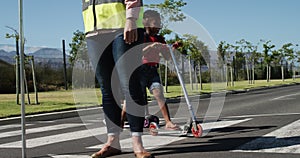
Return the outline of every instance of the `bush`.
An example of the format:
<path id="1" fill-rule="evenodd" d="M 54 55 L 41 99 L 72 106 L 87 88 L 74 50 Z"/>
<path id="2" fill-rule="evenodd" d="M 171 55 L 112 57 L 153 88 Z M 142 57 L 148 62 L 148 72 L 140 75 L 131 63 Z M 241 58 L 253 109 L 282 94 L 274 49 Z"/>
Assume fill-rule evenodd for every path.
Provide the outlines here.
<path id="1" fill-rule="evenodd" d="M 15 76 L 16 74 L 13 66 L 5 65 L 1 65 L 0 68 L 0 93 L 15 93 L 16 91 L 16 83 Z"/>

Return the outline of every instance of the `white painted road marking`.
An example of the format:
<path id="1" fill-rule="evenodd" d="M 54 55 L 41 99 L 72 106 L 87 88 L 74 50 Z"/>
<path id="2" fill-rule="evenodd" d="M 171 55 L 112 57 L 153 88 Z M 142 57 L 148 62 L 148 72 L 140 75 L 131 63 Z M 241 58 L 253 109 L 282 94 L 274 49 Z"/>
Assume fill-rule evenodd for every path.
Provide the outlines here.
<path id="1" fill-rule="evenodd" d="M 4 125 L 0 126 L 0 130 L 5 130 L 3 129 L 7 130 L 5 129 L 17 128 L 21 128 L 21 124 L 12 124 L 10 125 Z M 32 124 L 26 124 L 27 127 L 30 126 L 34 125 Z"/>
<path id="2" fill-rule="evenodd" d="M 292 98 L 288 98 L 288 97 L 300 95 L 300 93 L 294 93 L 296 94 L 291 94 L 278 97 L 271 99 L 272 101 L 275 100 L 289 99 L 294 99 Z"/>
<path id="3" fill-rule="evenodd" d="M 269 113 L 271 114 L 265 114 L 249 115 L 233 116 L 222 117 L 225 118 L 230 118 L 228 119 L 233 118 L 237 118 L 235 119 L 242 118 L 250 118 L 261 117 L 265 117 L 280 116 L 285 116 L 296 115 L 300 115 L 300 113 L 276 113 L 278 114 L 274 113 Z"/>
<path id="4" fill-rule="evenodd" d="M 181 137 L 172 135 L 168 136 L 164 135 L 153 136 L 149 135 L 143 135 L 143 143 L 145 148 L 149 150 L 158 148 L 165 145 L 169 144 L 173 142 L 178 141 L 185 139 L 187 138 L 185 137 Z M 216 129 L 217 128 L 222 128 L 234 125 L 234 124 L 238 124 L 243 122 L 251 120 L 251 119 L 247 118 L 249 119 L 236 120 L 230 121 L 221 121 L 213 123 L 206 123 L 202 124 L 204 130 Z M 132 150 L 132 142 L 131 138 L 127 138 L 120 141 L 121 147 L 122 147 L 122 151 L 126 151 L 131 152 Z M 102 148 L 103 144 L 102 144 L 94 146 L 88 147 L 86 148 L 90 149 L 98 149 Z"/>
<path id="5" fill-rule="evenodd" d="M 28 148 L 32 148 L 47 145 L 57 143 L 74 140 L 91 137 L 94 136 L 93 134 L 101 135 L 106 133 L 106 127 L 99 127 L 101 128 L 88 129 L 79 131 L 71 132 L 60 134 L 42 137 L 30 139 L 27 139 L 27 146 Z M 0 148 L 21 148 L 22 142 L 21 141 L 17 141 L 17 142 L 6 143 L 4 144 L 0 144 Z"/>
<path id="6" fill-rule="evenodd" d="M 54 130 L 63 129 L 71 128 L 76 127 L 85 126 L 82 124 L 60 124 L 58 125 L 48 126 L 36 128 L 28 129 L 26 130 L 26 134 L 29 134 L 41 132 L 46 132 Z M 13 131 L 0 133 L 0 138 L 10 137 L 15 136 L 21 135 L 21 129 L 18 131 Z"/>
<path id="7" fill-rule="evenodd" d="M 91 156 L 89 155 L 59 155 L 49 154 L 48 156 L 52 157 L 53 158 L 91 158 Z"/>
<path id="8" fill-rule="evenodd" d="M 252 152 L 285 153 L 300 153 L 300 119 L 294 122 L 270 133 L 262 137 L 245 144 L 239 147 L 232 152 Z M 94 137 L 97 132 L 97 136 L 106 134 L 106 127 L 99 127 L 101 128 L 85 129 L 83 130 L 42 137 L 29 139 L 27 141 L 27 147 L 31 148 L 58 143 L 75 140 L 83 138 Z M 180 137 L 172 135 L 166 135 L 152 136 L 148 134 L 143 136 L 144 147 L 148 150 L 156 149 L 169 144 L 173 142 L 182 140 L 187 138 L 185 137 Z M 252 118 L 241 118 L 237 120 L 226 119 L 221 121 L 202 124 L 204 131 L 207 130 L 220 128 L 224 128 L 247 121 L 252 120 Z M 79 126 L 83 126 L 83 124 L 63 124 L 59 125 L 44 127 L 46 129 L 42 129 L 42 127 L 37 128 L 29 129 L 30 133 L 52 130 L 64 128 L 70 128 Z M 128 137 L 121 140 L 122 151 L 132 152 L 132 139 Z M 82 155 L 63 155 L 49 154 L 50 157 L 55 158 L 66 158 L 70 157 L 75 158 L 87 158 L 91 155 L 80 154 Z M 0 144 L 0 148 L 21 148 L 21 141 L 12 142 L 3 144 Z M 87 147 L 87 149 L 100 149 L 103 144 Z M 0 136 L 2 139 L 6 135 L 10 134 L 7 132 L 1 135 Z M 6 126 L 9 127 L 15 127 L 13 126 Z M 14 135 L 13 131 L 11 134 Z"/>
<path id="9" fill-rule="evenodd" d="M 263 136 L 264 137 L 258 138 L 256 139 L 239 147 L 235 150 L 232 151 L 237 152 L 257 152 L 278 153 L 300 153 L 300 120 L 298 120 L 294 122 L 283 127 Z"/>

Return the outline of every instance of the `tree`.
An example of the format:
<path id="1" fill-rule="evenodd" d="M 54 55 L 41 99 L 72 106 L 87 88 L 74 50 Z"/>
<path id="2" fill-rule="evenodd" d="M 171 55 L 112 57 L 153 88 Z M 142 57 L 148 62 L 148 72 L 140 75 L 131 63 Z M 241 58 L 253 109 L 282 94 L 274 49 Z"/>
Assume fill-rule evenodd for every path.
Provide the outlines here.
<path id="1" fill-rule="evenodd" d="M 229 80 L 229 77 L 230 76 L 231 84 L 231 86 L 234 86 L 233 79 L 233 65 L 234 53 L 235 53 L 234 49 L 236 49 L 236 47 L 230 44 L 224 42 L 226 41 L 221 41 L 219 45 L 218 46 L 218 57 L 219 63 L 218 63 L 220 68 L 222 68 L 223 74 L 222 76 L 225 76 L 225 80 L 227 84 L 228 87 L 229 83 L 228 85 Z M 229 69 L 230 75 L 229 74 L 228 71 Z"/>
<path id="2" fill-rule="evenodd" d="M 250 83 L 250 84 L 254 84 L 255 82 L 255 64 L 259 58 L 260 56 L 258 52 L 258 45 L 261 43 L 257 43 L 257 45 L 254 45 L 250 42 L 246 41 L 245 43 L 246 43 L 247 52 L 248 58 L 246 59 L 250 61 L 247 63 L 251 63 L 252 71 L 251 69 L 252 73 L 249 74 L 250 78 L 251 78 Z"/>
<path id="3" fill-rule="evenodd" d="M 85 39 L 85 33 L 78 30 L 77 31 L 73 33 L 72 41 L 69 45 L 71 49 L 70 54 L 69 61 L 70 61 L 73 66 L 76 59 L 77 58 L 79 58 L 84 60 L 88 60 L 87 51 L 87 47 Z"/>
<path id="4" fill-rule="evenodd" d="M 271 76 L 271 68 L 270 64 L 272 60 L 272 56 L 268 53 L 276 46 L 272 44 L 270 44 L 271 40 L 266 41 L 263 45 L 263 49 L 264 61 L 266 65 L 266 74 L 267 82 L 270 82 Z"/>
<path id="5" fill-rule="evenodd" d="M 300 60 L 300 51 L 296 51 L 296 63 L 297 61 L 299 66 Z M 298 44 L 295 45 L 298 46 Z M 298 66 L 298 68 L 299 68 L 299 67 Z"/>
<path id="6" fill-rule="evenodd" d="M 188 4 L 182 0 L 166 0 L 163 3 L 146 5 L 144 6 L 150 8 L 154 8 L 158 9 L 162 16 L 162 21 L 164 28 L 167 28 L 167 24 L 170 22 L 182 21 L 186 18 L 184 14 L 182 12 L 181 8 Z"/>
<path id="7" fill-rule="evenodd" d="M 294 62 L 296 61 L 294 61 L 296 58 L 296 53 L 295 53 L 293 48 L 290 48 L 294 45 L 291 43 L 286 43 L 288 44 L 284 44 L 282 47 L 284 54 L 287 59 L 290 63 L 291 68 L 292 72 L 293 80 L 295 79 L 295 75 Z"/>
<path id="8" fill-rule="evenodd" d="M 225 41 L 221 41 L 218 46 L 217 51 L 218 59 L 219 63 L 218 61 L 218 67 L 222 69 L 222 77 L 224 76 L 225 72 L 224 68 L 225 62 L 226 48 L 227 50 L 226 46 L 226 42 Z M 224 78 L 220 78 L 222 79 L 223 82 L 224 80 Z"/>
<path id="9" fill-rule="evenodd" d="M 205 43 L 199 40 L 198 41 L 198 37 L 190 34 L 186 34 L 182 36 L 184 36 L 185 44 L 188 46 L 186 47 L 188 52 L 187 54 L 189 57 L 190 64 L 193 63 L 193 67 L 195 75 L 193 76 L 197 76 L 196 74 L 196 70 L 198 67 L 199 74 L 198 72 L 199 76 L 200 89 L 202 90 L 203 87 L 202 86 L 201 67 L 202 65 L 206 65 L 207 64 L 205 60 L 205 58 L 208 59 L 210 58 L 209 55 L 208 47 L 205 44 Z M 192 85 L 192 76 L 191 69 L 190 70 L 190 81 Z M 191 65 L 189 66 L 191 67 Z M 193 87 L 192 88 L 193 90 Z"/>
<path id="10" fill-rule="evenodd" d="M 251 50 L 250 52 L 252 46 L 250 42 L 249 42 L 244 39 L 240 39 L 242 40 L 235 42 L 240 45 L 240 50 L 242 54 L 244 54 L 245 61 L 246 71 L 248 83 L 250 84 L 250 79 L 249 64 L 251 62 L 250 57 Z"/>
<path id="11" fill-rule="evenodd" d="M 92 73 L 92 68 L 90 63 L 87 49 L 87 45 L 85 39 L 85 34 L 82 32 L 78 30 L 72 34 L 74 34 L 72 41 L 69 45 L 70 47 L 71 48 L 69 61 L 70 61 L 73 67 L 73 71 L 74 70 L 76 69 L 77 73 L 72 75 L 77 75 L 83 77 L 82 80 L 77 77 L 75 78 L 78 80 L 74 80 L 73 78 L 73 84 L 74 82 L 78 83 L 82 83 L 83 84 L 79 86 L 85 87 L 89 87 L 94 85 L 93 84 L 88 81 L 86 80 L 90 79 L 85 76 L 90 76 Z"/>
<path id="12" fill-rule="evenodd" d="M 168 29 L 168 25 L 170 22 L 174 22 L 183 21 L 186 17 L 183 13 L 181 8 L 188 4 L 182 0 L 165 0 L 164 2 L 156 4 L 144 5 L 146 7 L 152 9 L 157 9 L 158 11 L 161 15 L 162 23 L 162 27 L 160 33 L 160 35 L 165 36 L 163 35 L 168 35 L 172 33 L 172 30 Z"/>
<path id="13" fill-rule="evenodd" d="M 279 49 L 276 53 L 276 51 L 272 54 L 275 55 L 276 59 L 275 60 L 276 63 L 280 64 L 281 68 L 281 72 L 282 80 L 283 82 L 285 78 L 284 76 L 284 72 L 283 61 L 284 61 L 286 56 L 291 53 L 292 55 L 293 53 L 293 49 L 289 47 L 293 46 L 292 45 L 291 43 L 286 43 L 288 44 L 284 44 L 281 49 Z"/>

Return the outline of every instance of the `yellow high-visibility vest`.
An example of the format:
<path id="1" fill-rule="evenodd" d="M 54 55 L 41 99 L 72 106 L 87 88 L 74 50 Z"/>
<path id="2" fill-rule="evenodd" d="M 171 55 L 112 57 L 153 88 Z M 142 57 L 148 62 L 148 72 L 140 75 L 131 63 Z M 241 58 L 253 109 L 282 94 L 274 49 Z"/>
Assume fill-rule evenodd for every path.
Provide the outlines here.
<path id="1" fill-rule="evenodd" d="M 124 0 L 82 0 L 82 12 L 85 30 L 85 33 L 98 30 L 101 29 L 118 29 L 123 28 L 125 27 L 126 17 L 126 9 L 125 7 Z M 142 28 L 144 27 L 142 21 L 143 15 L 143 11 L 142 6 L 140 10 L 139 17 L 136 23 L 138 28 Z"/>

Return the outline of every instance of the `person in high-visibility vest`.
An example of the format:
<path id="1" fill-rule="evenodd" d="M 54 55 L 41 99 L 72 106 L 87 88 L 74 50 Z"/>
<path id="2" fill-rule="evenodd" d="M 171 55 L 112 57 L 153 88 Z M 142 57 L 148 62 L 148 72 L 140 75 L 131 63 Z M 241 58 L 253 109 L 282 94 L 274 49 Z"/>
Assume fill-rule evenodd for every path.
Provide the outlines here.
<path id="1" fill-rule="evenodd" d="M 143 25 L 142 21 L 143 17 L 142 0 L 82 0 L 82 11 L 89 57 L 95 71 L 95 74 L 100 85 L 102 96 L 102 102 L 108 136 L 106 144 L 97 152 L 92 155 L 93 158 L 106 157 L 121 154 L 119 135 L 122 130 L 121 126 L 121 119 L 120 96 L 125 96 L 127 107 L 127 117 L 129 122 L 133 144 L 133 150 L 137 158 L 150 158 L 155 157 L 144 149 L 141 136 L 143 132 L 143 128 L 145 109 L 143 106 L 147 104 L 147 99 L 143 93 L 142 87 L 139 82 L 140 78 L 139 66 L 141 65 L 142 52 L 143 34 Z M 119 94 L 121 88 L 122 95 Z"/>

